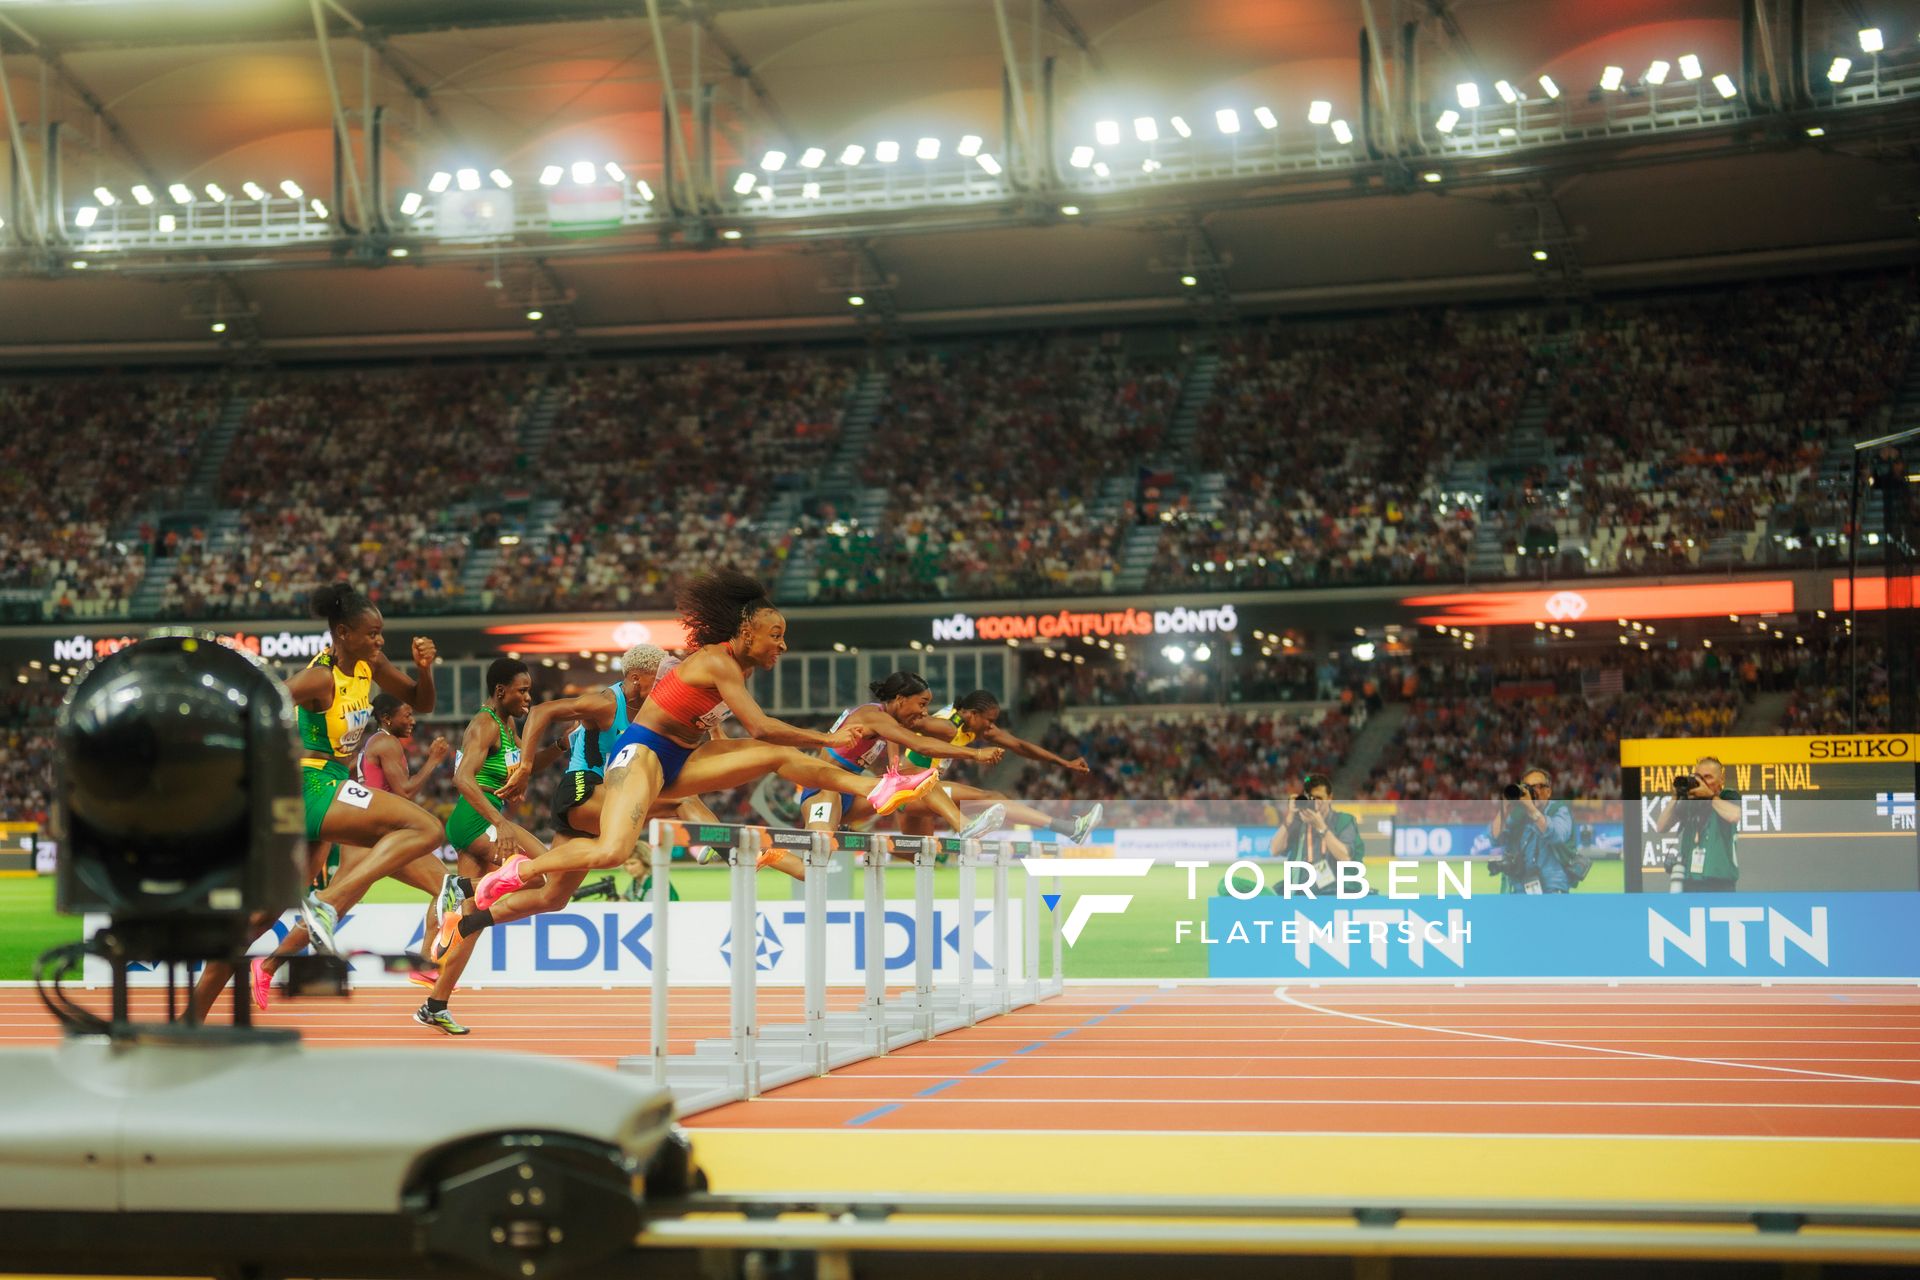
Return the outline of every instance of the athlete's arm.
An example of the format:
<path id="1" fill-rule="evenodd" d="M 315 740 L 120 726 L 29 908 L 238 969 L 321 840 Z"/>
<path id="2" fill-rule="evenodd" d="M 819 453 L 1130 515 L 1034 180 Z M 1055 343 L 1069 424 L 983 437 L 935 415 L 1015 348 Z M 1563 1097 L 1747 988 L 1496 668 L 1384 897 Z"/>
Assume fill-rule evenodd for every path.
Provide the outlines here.
<path id="1" fill-rule="evenodd" d="M 611 727 L 616 704 L 613 693 L 601 689 L 593 693 L 541 703 L 530 708 L 522 730 L 522 759 L 511 770 L 496 794 L 509 800 L 517 799 L 525 789 L 533 773 L 547 768 L 566 751 L 564 747 L 545 748 L 541 745 L 548 730 L 554 725 L 584 723 L 600 731 Z"/>
<path id="2" fill-rule="evenodd" d="M 738 668 L 731 659 L 721 658 L 711 663 L 715 689 L 749 735 L 761 741 L 805 749 L 849 747 L 859 736 L 848 725 L 833 733 L 822 733 L 798 727 L 768 714 L 751 695 Z"/>
<path id="3" fill-rule="evenodd" d="M 410 800 L 415 798 L 448 755 L 444 739 L 436 738 L 429 750 L 421 768 L 417 773 L 409 773 L 406 755 L 397 740 L 384 734 L 371 748 L 374 758 L 380 766 L 392 792 Z"/>
<path id="4" fill-rule="evenodd" d="M 981 733 L 982 738 L 1023 757 L 1082 773 L 1090 773 L 1090 767 L 1083 757 L 1069 759 L 1056 754 L 1035 743 L 1022 739 L 995 725 L 990 725 Z"/>
<path id="5" fill-rule="evenodd" d="M 920 733 L 902 724 L 891 715 L 877 709 L 862 708 L 850 715 L 846 723 L 860 727 L 890 743 L 930 756 L 972 760 L 989 764 L 997 763 L 1004 752 L 998 747 L 981 749 L 952 743 Z"/>
<path id="6" fill-rule="evenodd" d="M 299 706 L 310 711 L 324 711 L 332 705 L 333 681 L 330 669 L 322 667 L 308 667 L 287 680 L 286 684 L 293 701 Z"/>
<path id="7" fill-rule="evenodd" d="M 475 715 L 463 733 L 460 762 L 455 771 L 454 780 L 457 791 L 483 817 L 498 828 L 510 825 L 508 819 L 495 805 L 492 797 L 478 784 L 477 775 L 480 766 L 492 752 L 498 729 L 492 718 L 484 712 Z"/>
<path id="8" fill-rule="evenodd" d="M 408 703 L 420 715 L 430 714 L 435 706 L 436 692 L 432 668 L 437 659 L 437 650 L 432 640 L 417 635 L 412 641 L 411 651 L 415 669 L 414 677 L 407 676 L 381 652 L 376 652 L 372 664 L 372 677 L 382 690 Z"/>

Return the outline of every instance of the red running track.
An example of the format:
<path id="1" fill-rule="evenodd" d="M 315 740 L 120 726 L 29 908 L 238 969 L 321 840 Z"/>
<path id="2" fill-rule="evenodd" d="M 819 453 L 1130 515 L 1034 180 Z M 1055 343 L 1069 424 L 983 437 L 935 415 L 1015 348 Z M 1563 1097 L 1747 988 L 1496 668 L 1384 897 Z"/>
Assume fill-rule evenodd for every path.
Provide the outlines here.
<path id="1" fill-rule="evenodd" d="M 1314 989 L 1200 985 L 1174 989 L 1074 986 L 1062 998 L 692 1119 L 694 1126 L 956 1130 L 1659 1135 L 1920 1138 L 1920 990 L 1890 987 L 1696 988 L 1347 987 Z M 647 995 L 633 990 L 495 990 L 463 993 L 454 1007 L 476 1034 L 449 1039 L 409 1022 L 421 992 L 371 988 L 344 1002 L 314 1001 L 276 1008 L 262 1022 L 298 1026 L 319 1046 L 417 1044 L 465 1054 L 500 1049 L 552 1053 L 606 1064 L 646 1044 Z M 726 1028 L 726 992 L 718 989 L 677 992 L 673 1000 L 674 1052 Z M 0 1045 L 50 1042 L 58 1032 L 29 990 L 0 989 Z M 763 1021 L 798 1018 L 798 992 L 762 991 Z M 857 1004 L 857 992 L 834 992 L 834 1007 Z"/>

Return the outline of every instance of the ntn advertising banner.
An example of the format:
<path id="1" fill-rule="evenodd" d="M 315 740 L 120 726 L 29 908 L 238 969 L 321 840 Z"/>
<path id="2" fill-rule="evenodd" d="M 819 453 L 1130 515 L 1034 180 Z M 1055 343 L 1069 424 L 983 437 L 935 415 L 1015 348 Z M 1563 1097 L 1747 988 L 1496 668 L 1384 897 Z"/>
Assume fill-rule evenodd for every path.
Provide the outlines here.
<path id="1" fill-rule="evenodd" d="M 1187 934 L 1207 949 L 1209 977 L 1313 981 L 1352 979 L 1526 980 L 1920 980 L 1920 931 L 1912 928 L 1920 894 L 1859 892 L 1824 894 L 1528 895 L 1414 900 L 1297 898 L 1212 899 L 1204 921 L 1181 922 Z"/>
<path id="2" fill-rule="evenodd" d="M 650 983 L 654 961 L 652 906 L 644 903 L 582 903 L 485 930 L 461 981 L 465 986 L 636 986 Z M 730 981 L 735 956 L 752 955 L 759 984 L 800 986 L 805 978 L 804 904 L 798 901 L 762 902 L 757 911 L 755 936 L 742 951 L 732 938 L 730 902 L 673 903 L 669 925 L 669 972 L 674 985 L 723 985 Z M 962 967 L 959 903 L 948 899 L 935 902 L 933 938 L 921 939 L 910 904 L 893 904 L 886 909 L 884 934 L 886 970 L 891 984 L 911 984 L 920 947 L 931 941 L 934 982 L 957 983 Z M 393 955 L 422 952 L 424 911 L 419 905 L 381 904 L 359 906 L 343 919 L 336 933 L 340 951 Z M 830 901 L 827 912 L 827 981 L 832 985 L 859 985 L 864 979 L 866 958 L 864 901 Z M 974 907 L 974 981 L 992 977 L 995 917 L 990 903 Z M 1019 908 L 1010 909 L 1008 973 L 1011 980 L 1021 973 L 1022 932 Z M 251 947 L 250 955 L 269 954 L 292 925 L 291 913 Z M 384 986 L 406 981 L 405 976 L 355 968 L 355 983 Z M 88 955 L 83 979 L 91 986 L 111 981 L 106 961 Z M 164 984 L 163 972 L 138 968 L 130 980 L 143 985 Z M 88 936 L 107 923 L 107 917 L 89 915 L 82 924 Z"/>

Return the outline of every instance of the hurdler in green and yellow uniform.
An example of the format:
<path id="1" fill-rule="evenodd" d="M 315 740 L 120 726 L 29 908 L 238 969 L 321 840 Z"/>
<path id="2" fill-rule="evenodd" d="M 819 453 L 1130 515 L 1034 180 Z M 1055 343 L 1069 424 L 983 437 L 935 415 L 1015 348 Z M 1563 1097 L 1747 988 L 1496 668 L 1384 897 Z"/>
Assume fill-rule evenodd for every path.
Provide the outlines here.
<path id="1" fill-rule="evenodd" d="M 337 665 L 331 648 L 316 655 L 306 669 L 322 668 L 332 674 L 333 702 L 322 712 L 296 707 L 297 724 L 302 746 L 302 775 L 307 840 L 318 840 L 328 810 L 345 785 L 351 783 L 350 764 L 356 758 L 372 722 L 372 674 L 369 662 L 356 662 L 350 672 Z"/>
<path id="2" fill-rule="evenodd" d="M 937 711 L 923 716 L 908 726 L 920 734 L 963 747 L 978 740 L 1024 757 L 1080 773 L 1090 771 L 1084 759 L 1067 759 L 1014 735 L 999 726 L 1000 706 L 993 693 L 976 689 Z M 995 791 L 946 781 L 939 783 L 956 804 L 977 806 L 998 804 L 1004 806 L 1006 818 L 1016 823 L 1044 828 L 1074 843 L 1084 843 L 1102 817 L 1102 806 L 1096 803 L 1075 818 L 1059 818 Z M 902 830 L 929 835 L 933 830 L 928 814 L 911 804 L 904 812 Z M 943 769 L 950 760 L 930 757 L 909 748 L 903 755 L 912 769 Z"/>

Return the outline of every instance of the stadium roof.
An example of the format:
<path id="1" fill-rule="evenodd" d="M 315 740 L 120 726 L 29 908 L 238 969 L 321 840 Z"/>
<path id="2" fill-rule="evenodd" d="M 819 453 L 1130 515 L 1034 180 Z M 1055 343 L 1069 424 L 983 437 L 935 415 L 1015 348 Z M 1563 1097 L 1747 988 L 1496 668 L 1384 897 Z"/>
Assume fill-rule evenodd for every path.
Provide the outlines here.
<path id="1" fill-rule="evenodd" d="M 367 104 L 388 109 L 386 168 L 397 191 L 462 163 L 524 172 L 583 153 L 659 178 L 666 166 L 665 79 L 695 139 L 690 86 L 710 87 L 715 190 L 768 150 L 974 133 L 1002 155 L 1010 128 L 1001 79 L 1009 62 L 1037 116 L 1043 60 L 1051 58 L 1056 147 L 1090 135 L 1096 118 L 1210 121 L 1217 105 L 1264 106 L 1303 126 L 1308 102 L 1323 98 L 1341 120 L 1361 120 L 1361 36 L 1369 12 L 1396 77 L 1403 30 L 1415 33 L 1418 73 L 1399 87 L 1413 117 L 1446 106 L 1456 80 L 1531 85 L 1546 73 L 1584 100 L 1605 65 L 1639 69 L 1687 51 L 1745 81 L 1741 22 L 1732 0 L 1421 0 L 654 0 L 101 0 L 0 0 L 0 47 L 24 137 L 63 120 L 61 179 L 67 205 L 96 188 L 293 181 L 310 193 L 331 193 L 333 88 L 354 124 Z M 205 250 L 95 258 L 79 273 L 64 256 L 0 249 L 0 359 L 211 355 L 208 315 L 246 317 L 282 355 L 476 344 L 530 348 L 526 309 L 545 304 L 590 342 L 687 341 L 747 334 L 852 335 L 849 292 L 869 293 L 910 325 L 1069 319 L 1087 323 L 1181 315 L 1201 290 L 1241 308 L 1329 309 L 1423 298 L 1520 297 L 1912 256 L 1917 200 L 1910 166 L 1920 95 L 1878 103 L 1870 127 L 1813 139 L 1792 112 L 1670 143 L 1540 150 L 1428 187 L 1356 180 L 1222 183 L 1058 214 L 1059 192 L 1036 191 L 992 208 L 813 221 L 803 232 L 723 242 L 667 230 L 587 240 L 415 246 L 404 261 L 335 244 L 307 252 Z M 1852 45 L 1856 6 L 1813 2 L 1806 58 Z M 1889 24 L 1887 40 L 1910 48 L 1917 33 Z M 315 24 L 329 31 L 330 82 Z M 1553 245 L 1548 267 L 1530 260 L 1538 244 Z M 22 233 L 12 203 L 3 237 Z"/>

